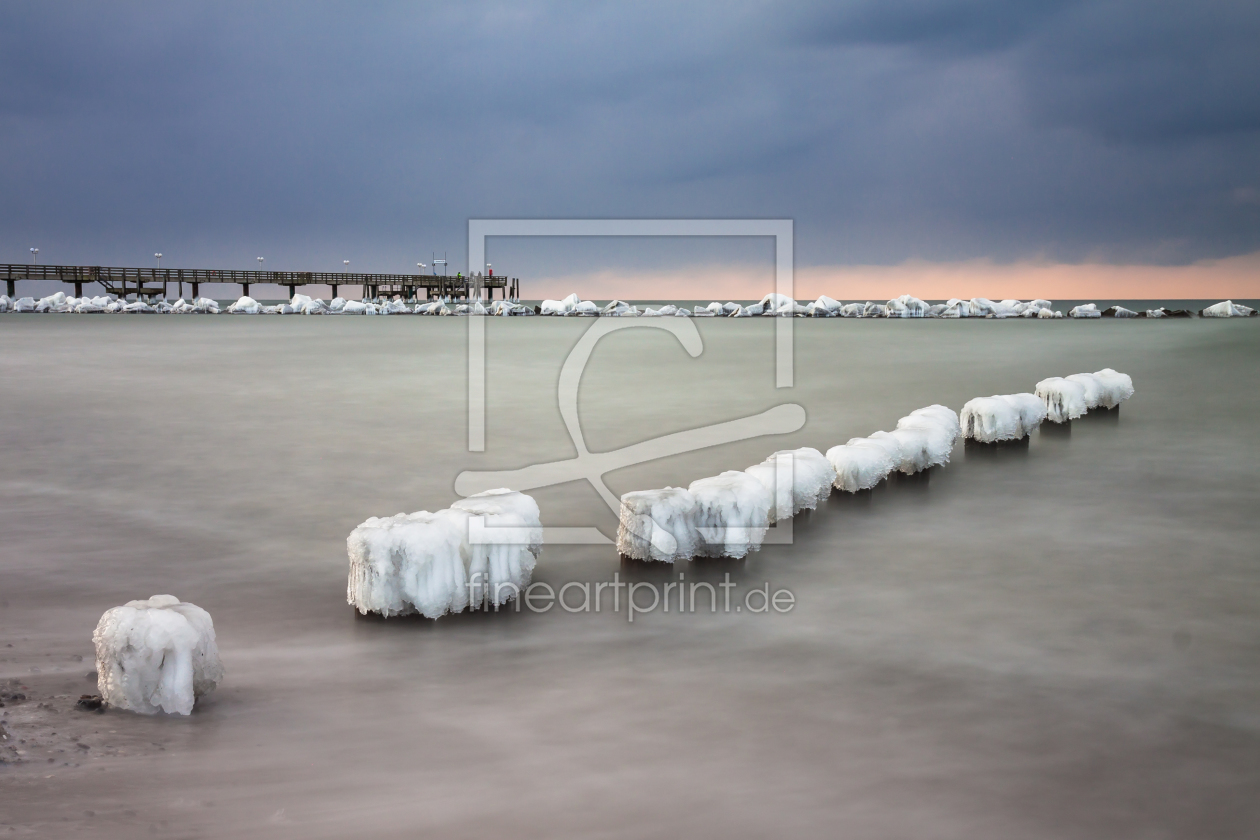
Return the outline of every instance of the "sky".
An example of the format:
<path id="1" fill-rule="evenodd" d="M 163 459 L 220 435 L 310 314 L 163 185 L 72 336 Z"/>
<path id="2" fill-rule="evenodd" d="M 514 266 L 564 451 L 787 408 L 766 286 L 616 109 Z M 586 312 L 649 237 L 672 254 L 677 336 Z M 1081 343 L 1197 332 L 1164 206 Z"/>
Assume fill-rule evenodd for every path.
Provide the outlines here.
<path id="1" fill-rule="evenodd" d="M 405 271 L 447 253 L 453 270 L 465 270 L 469 218 L 792 218 L 800 289 L 841 299 L 895 294 L 1077 297 L 1076 288 L 1105 297 L 1260 295 L 1260 2 L 901 0 L 862 2 L 581 3 L 63 2 L 0 4 L 0 262 L 26 262 L 36 246 L 42 263 L 149 266 L 158 250 L 169 267 L 250 268 L 259 255 L 274 269 Z M 527 298 L 578 292 L 587 297 L 748 297 L 772 282 L 772 240 L 495 240 L 486 251 L 497 273 L 520 277 Z"/>

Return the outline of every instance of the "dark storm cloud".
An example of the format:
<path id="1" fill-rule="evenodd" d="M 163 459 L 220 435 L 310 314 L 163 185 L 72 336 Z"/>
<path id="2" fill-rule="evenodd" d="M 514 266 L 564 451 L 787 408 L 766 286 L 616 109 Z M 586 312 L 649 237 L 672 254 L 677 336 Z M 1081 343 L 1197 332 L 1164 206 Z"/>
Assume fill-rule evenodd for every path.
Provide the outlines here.
<path id="1" fill-rule="evenodd" d="M 247 265 L 260 252 L 275 266 L 328 268 L 349 257 L 356 267 L 401 271 L 436 248 L 461 252 L 469 216 L 791 216 L 798 221 L 798 256 L 805 264 L 979 257 L 1183 261 L 1260 249 L 1260 11 L 1245 3 L 885 2 L 841 4 L 503 4 L 6 4 L 0 16 L 0 259 L 21 259 L 31 243 L 58 261 L 136 263 L 159 248 L 178 264 Z"/>

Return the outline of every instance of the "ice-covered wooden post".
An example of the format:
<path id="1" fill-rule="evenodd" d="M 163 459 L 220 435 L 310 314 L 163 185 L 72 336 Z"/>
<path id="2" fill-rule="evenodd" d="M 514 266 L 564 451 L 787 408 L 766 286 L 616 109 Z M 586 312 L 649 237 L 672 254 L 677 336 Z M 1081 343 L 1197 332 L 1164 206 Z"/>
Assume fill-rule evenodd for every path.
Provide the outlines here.
<path id="1" fill-rule="evenodd" d="M 110 706 L 146 714 L 161 712 L 189 715 L 196 699 L 212 691 L 223 677 L 211 616 L 204 609 L 169 595 L 156 595 L 149 599 L 133 601 L 105 612 L 93 633 L 97 663 L 99 691 L 104 702 Z"/>

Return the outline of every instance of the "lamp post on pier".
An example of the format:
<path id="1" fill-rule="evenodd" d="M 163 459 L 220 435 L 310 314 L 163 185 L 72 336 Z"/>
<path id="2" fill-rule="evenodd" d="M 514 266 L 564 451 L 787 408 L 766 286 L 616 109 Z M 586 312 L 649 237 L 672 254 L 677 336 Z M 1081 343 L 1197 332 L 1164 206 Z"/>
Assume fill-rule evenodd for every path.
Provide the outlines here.
<path id="1" fill-rule="evenodd" d="M 32 255 L 32 264 L 35 265 L 37 264 L 38 255 L 40 249 L 33 247 L 29 249 Z"/>

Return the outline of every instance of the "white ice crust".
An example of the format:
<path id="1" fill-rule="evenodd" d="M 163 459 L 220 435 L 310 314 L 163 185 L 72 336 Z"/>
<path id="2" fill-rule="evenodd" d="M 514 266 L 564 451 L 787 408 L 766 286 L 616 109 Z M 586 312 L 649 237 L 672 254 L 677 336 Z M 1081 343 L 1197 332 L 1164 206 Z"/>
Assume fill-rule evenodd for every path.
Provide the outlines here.
<path id="1" fill-rule="evenodd" d="M 685 488 L 666 487 L 662 489 L 630 492 L 621 497 L 617 546 L 619 554 L 638 560 L 665 562 L 678 562 L 694 557 L 700 537 L 696 529 L 697 498 Z"/>
<path id="2" fill-rule="evenodd" d="M 825 455 L 835 470 L 836 476 L 834 483 L 835 488 L 851 493 L 874 488 L 891 473 L 899 459 L 900 446 L 889 446 L 886 442 L 867 438 L 853 438 L 843 445 L 832 447 Z"/>
<path id="3" fill-rule="evenodd" d="M 789 518 L 806 509 L 813 510 L 830 495 L 837 472 L 830 462 L 816 449 L 807 447 L 794 450 L 784 450 L 776 452 L 760 464 L 748 468 L 744 471 L 759 481 L 773 496 L 773 503 L 769 512 L 769 523 Z"/>
<path id="4" fill-rule="evenodd" d="M 96 654 L 99 692 L 108 706 L 146 714 L 161 712 L 186 715 L 191 714 L 196 699 L 212 691 L 223 677 L 223 668 L 219 658 L 212 618 L 201 608 L 169 595 L 156 595 L 149 599 L 133 601 L 105 612 L 93 633 Z"/>
<path id="5" fill-rule="evenodd" d="M 1133 395 L 1134 391 L 1131 378 L 1127 375 L 1108 368 L 1092 373 L 1071 374 L 1065 379 L 1080 384 L 1084 389 L 1084 401 L 1087 409 L 1104 408 L 1108 409 L 1113 408 Z"/>
<path id="6" fill-rule="evenodd" d="M 1060 377 L 1051 377 L 1038 382 L 1035 388 L 1035 394 L 1042 400 L 1047 412 L 1047 420 L 1054 423 L 1060 423 L 1079 418 L 1087 412 L 1089 407 L 1086 401 L 1086 388 L 1079 382 Z"/>
<path id="7" fill-rule="evenodd" d="M 371 517 L 353 531 L 346 541 L 350 564 L 347 601 L 362 613 L 378 613 L 387 617 L 417 613 L 435 619 L 446 613 L 508 603 L 528 584 L 541 549 L 542 535 L 538 505 L 526 494 L 503 489 L 487 491 L 457 502 L 449 508 L 432 513 L 425 511 L 382 518 Z"/>
<path id="8" fill-rule="evenodd" d="M 1046 417 L 1046 407 L 1040 398 L 1029 393 L 976 398 L 964 405 L 960 420 L 964 436 L 985 443 L 1022 439 L 1038 428 Z"/>
<path id="9" fill-rule="evenodd" d="M 773 500 L 772 494 L 760 481 L 742 471 L 726 471 L 717 476 L 693 481 L 688 489 L 696 501 L 696 526 L 701 538 L 696 553 L 700 556 L 742 558 L 750 551 L 758 551 L 769 524 L 769 513 Z"/>

